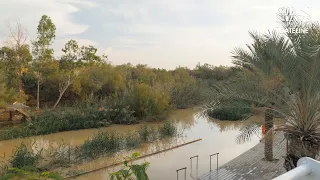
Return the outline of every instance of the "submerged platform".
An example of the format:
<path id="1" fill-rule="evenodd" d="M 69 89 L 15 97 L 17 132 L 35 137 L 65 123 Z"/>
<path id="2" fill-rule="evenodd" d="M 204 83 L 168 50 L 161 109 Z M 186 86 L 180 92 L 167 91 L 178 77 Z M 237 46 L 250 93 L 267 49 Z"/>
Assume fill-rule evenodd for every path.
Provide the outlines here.
<path id="1" fill-rule="evenodd" d="M 220 167 L 218 170 L 214 170 L 200 176 L 198 180 L 257 180 L 255 179 L 264 180 L 269 180 L 274 178 L 286 172 L 287 171 L 283 168 L 284 160 L 281 156 L 285 156 L 286 150 L 286 141 L 282 132 L 276 132 L 274 135 L 274 141 L 273 152 L 275 160 L 272 162 L 264 160 L 264 141 L 262 141 L 258 144 L 249 150 Z"/>

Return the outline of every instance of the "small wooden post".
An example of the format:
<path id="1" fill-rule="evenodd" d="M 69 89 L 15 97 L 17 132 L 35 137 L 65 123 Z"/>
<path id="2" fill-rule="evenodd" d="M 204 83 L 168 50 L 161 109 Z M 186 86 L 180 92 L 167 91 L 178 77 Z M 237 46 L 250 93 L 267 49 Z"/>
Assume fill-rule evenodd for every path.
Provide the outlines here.
<path id="1" fill-rule="evenodd" d="M 12 121 L 13 119 L 12 111 L 10 109 L 9 112 L 9 117 L 8 121 Z"/>

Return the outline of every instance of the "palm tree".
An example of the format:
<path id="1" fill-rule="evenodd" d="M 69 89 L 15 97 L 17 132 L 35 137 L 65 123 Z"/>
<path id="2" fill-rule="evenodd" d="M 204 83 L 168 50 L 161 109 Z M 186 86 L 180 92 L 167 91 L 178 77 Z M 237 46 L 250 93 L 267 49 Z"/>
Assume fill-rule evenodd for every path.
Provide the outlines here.
<path id="1" fill-rule="evenodd" d="M 320 148 L 320 26 L 316 23 L 308 24 L 302 22 L 294 16 L 293 12 L 288 9 L 284 9 L 279 14 L 279 18 L 283 23 L 283 27 L 288 30 L 286 34 L 281 35 L 276 32 L 272 32 L 262 35 L 255 33 L 249 33 L 255 42 L 247 46 L 249 51 L 239 48 L 235 49 L 233 53 L 234 63 L 247 69 L 255 75 L 249 79 L 244 73 L 243 78 L 234 83 L 226 85 L 217 85 L 216 89 L 219 94 L 212 103 L 206 106 L 205 111 L 211 110 L 220 106 L 228 106 L 233 98 L 248 100 L 260 104 L 267 108 L 266 113 L 266 120 L 270 120 L 275 113 L 279 114 L 284 118 L 286 123 L 277 129 L 285 132 L 286 136 L 289 140 L 288 153 L 285 159 L 285 166 L 288 171 L 295 167 L 298 159 L 305 156 L 314 158 L 318 155 Z M 308 29 L 308 33 L 290 33 L 292 28 L 296 29 L 301 28 Z M 286 21 L 289 15 L 291 21 Z"/>

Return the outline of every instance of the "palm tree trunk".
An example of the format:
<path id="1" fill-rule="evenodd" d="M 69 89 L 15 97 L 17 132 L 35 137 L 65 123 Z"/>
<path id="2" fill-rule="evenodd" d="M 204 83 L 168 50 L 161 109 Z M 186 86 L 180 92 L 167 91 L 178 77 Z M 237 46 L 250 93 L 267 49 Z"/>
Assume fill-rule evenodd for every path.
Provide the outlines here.
<path id="1" fill-rule="evenodd" d="M 286 157 L 285 158 L 284 168 L 288 171 L 296 167 L 297 166 L 297 162 L 300 158 L 305 157 L 309 157 L 315 159 L 320 149 L 320 144 L 317 142 L 310 141 L 308 137 L 304 137 L 300 135 L 289 135 L 288 138 L 289 144 L 288 149 L 288 153 Z"/>
<path id="2" fill-rule="evenodd" d="M 265 155 L 265 159 L 269 161 L 272 161 L 273 159 L 273 135 L 272 131 L 273 123 L 273 111 L 271 109 L 267 108 L 265 112 L 265 125 L 266 129 L 265 140 L 265 152 L 264 150 Z"/>

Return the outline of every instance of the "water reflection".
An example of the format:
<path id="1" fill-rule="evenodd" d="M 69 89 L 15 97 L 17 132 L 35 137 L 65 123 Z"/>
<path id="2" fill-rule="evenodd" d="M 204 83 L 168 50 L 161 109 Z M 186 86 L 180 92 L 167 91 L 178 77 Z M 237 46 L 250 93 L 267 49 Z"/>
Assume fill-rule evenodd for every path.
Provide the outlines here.
<path id="1" fill-rule="evenodd" d="M 105 157 L 86 163 L 76 165 L 70 168 L 57 169 L 67 175 L 92 170 L 116 163 L 122 161 L 122 157 L 138 150 L 142 154 L 148 154 L 173 147 L 183 143 L 191 141 L 200 138 L 204 139 L 198 142 L 139 160 L 138 162 L 142 162 L 147 161 L 151 162 L 151 167 L 147 170 L 151 180 L 176 179 L 176 174 L 175 170 L 190 165 L 190 156 L 199 155 L 199 174 L 206 173 L 209 169 L 209 155 L 219 151 L 219 164 L 221 165 L 239 155 L 259 142 L 259 137 L 253 137 L 250 142 L 243 144 L 237 144 L 235 140 L 241 129 L 244 125 L 244 122 L 236 121 L 222 121 L 196 116 L 197 109 L 186 109 L 184 110 L 177 110 L 171 113 L 169 119 L 175 121 L 178 125 L 179 129 L 183 131 L 183 136 L 179 138 L 170 138 L 150 143 L 143 144 L 142 147 L 128 151 L 122 151 L 110 156 Z M 88 129 L 86 130 L 73 131 L 57 133 L 49 135 L 32 137 L 28 138 L 5 141 L 0 141 L 0 154 L 5 152 L 7 157 L 11 155 L 13 148 L 23 142 L 34 148 L 35 152 L 39 147 L 50 149 L 52 145 L 57 147 L 62 138 L 66 144 L 72 146 L 78 145 L 82 143 L 90 136 L 97 132 L 97 129 Z M 109 173 L 116 171 L 121 167 L 117 166 L 108 169 L 104 169 L 82 176 L 77 177 L 77 179 L 108 179 Z M 143 126 L 141 124 L 137 125 L 114 125 L 99 130 L 103 131 L 115 131 L 119 133 L 135 132 Z M 245 121 L 245 123 L 253 123 L 262 122 L 263 118 L 254 116 Z M 161 124 L 158 122 L 152 122 L 147 124 L 155 127 Z M 189 168 L 187 174 L 189 174 Z M 212 165 L 215 166 L 214 162 Z"/>
<path id="2" fill-rule="evenodd" d="M 198 175 L 209 171 L 209 155 L 216 152 L 220 152 L 219 163 L 221 165 L 239 155 L 259 142 L 259 137 L 253 137 L 251 141 L 245 144 L 240 145 L 235 142 L 235 138 L 239 134 L 240 130 L 243 126 L 243 122 L 235 121 L 221 121 L 212 119 L 202 118 L 196 115 L 196 110 L 180 110 L 171 118 L 179 123 L 180 127 L 185 129 L 183 142 L 185 142 L 199 138 L 203 138 L 203 140 L 195 143 L 153 156 L 137 161 L 140 162 L 148 161 L 152 164 L 147 173 L 150 175 L 150 179 L 156 180 L 167 179 L 176 179 L 176 171 L 174 170 L 184 167 L 188 167 L 187 171 L 188 179 L 193 179 L 190 176 L 190 160 L 189 158 L 195 155 L 199 155 L 199 160 Z M 96 172 L 87 174 L 83 176 L 77 177 L 77 179 L 108 179 L 108 173 L 116 171 L 120 168 L 119 166 L 108 169 L 103 169 Z M 161 148 L 173 146 L 173 144 L 179 144 L 181 140 L 177 139 L 176 141 L 171 141 L 165 142 Z M 264 119 L 260 117 L 253 117 L 250 119 L 246 120 L 246 123 L 255 123 Z M 153 150 L 158 150 L 156 149 L 152 149 L 155 144 L 148 145 L 148 147 Z M 193 174 L 196 174 L 195 169 L 192 169 Z M 148 151 L 141 150 L 143 153 L 147 153 Z M 215 167 L 215 162 L 211 164 Z M 83 167 L 88 169 L 90 167 Z"/>

